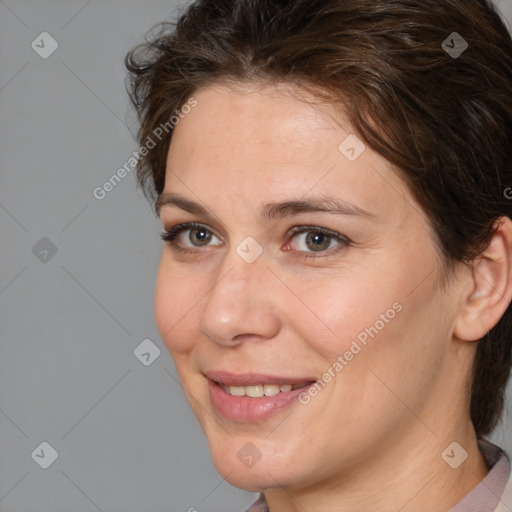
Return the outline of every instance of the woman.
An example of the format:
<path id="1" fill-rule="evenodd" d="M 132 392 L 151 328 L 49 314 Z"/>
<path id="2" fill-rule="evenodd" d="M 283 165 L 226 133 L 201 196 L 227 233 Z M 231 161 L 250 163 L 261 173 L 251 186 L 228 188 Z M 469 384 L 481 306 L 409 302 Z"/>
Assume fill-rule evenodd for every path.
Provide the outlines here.
<path id="1" fill-rule="evenodd" d="M 232 485 L 262 494 L 250 511 L 501 511 L 512 511 L 512 486 L 508 454 L 485 439 L 500 419 L 512 358 L 512 193 L 512 40 L 494 8 L 486 0 L 204 0 L 191 3 L 174 27 L 164 23 L 159 33 L 127 55 L 131 98 L 141 119 L 138 179 L 163 224 L 165 241 L 156 283 L 155 318 L 160 333 L 173 358 L 187 398 L 206 435 L 217 471 Z"/>

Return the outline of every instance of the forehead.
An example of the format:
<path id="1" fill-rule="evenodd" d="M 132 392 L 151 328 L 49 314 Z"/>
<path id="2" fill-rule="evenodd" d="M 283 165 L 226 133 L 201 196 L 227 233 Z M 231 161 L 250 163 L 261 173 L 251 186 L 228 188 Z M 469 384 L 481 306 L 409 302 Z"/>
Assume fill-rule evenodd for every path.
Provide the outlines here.
<path id="1" fill-rule="evenodd" d="M 209 146 L 219 143 L 224 145 L 227 141 L 246 142 L 244 148 L 232 148 L 246 150 L 266 144 L 274 146 L 281 145 L 279 157 L 287 153 L 287 147 L 292 152 L 313 136 L 317 139 L 324 136 L 326 131 L 337 131 L 336 137 L 351 130 L 345 120 L 338 124 L 328 117 L 333 111 L 332 106 L 321 103 L 310 94 L 291 85 L 280 83 L 273 85 L 249 85 L 245 86 L 238 84 L 214 85 L 197 91 L 194 95 L 198 105 L 175 129 L 173 139 L 177 139 L 185 124 L 191 129 L 198 124 L 211 129 L 195 133 L 196 139 Z M 273 155 L 268 153 L 262 156 L 268 158 Z M 325 148 L 329 144 L 329 140 L 325 139 Z M 318 150 L 325 149 L 316 144 Z"/>
<path id="2" fill-rule="evenodd" d="M 228 85 L 218 85 L 203 89 L 194 94 L 198 106 L 175 127 L 167 160 L 165 191 L 186 194 L 192 190 L 207 202 L 228 196 L 231 201 L 249 206 L 256 197 L 259 202 L 281 200 L 287 196 L 302 197 L 308 194 L 332 194 L 356 204 L 364 209 L 382 215 L 401 217 L 411 207 L 420 210 L 403 182 L 391 168 L 390 163 L 359 140 L 348 123 L 339 113 L 333 115 L 333 107 L 320 102 L 306 93 L 285 85 L 246 88 Z"/>

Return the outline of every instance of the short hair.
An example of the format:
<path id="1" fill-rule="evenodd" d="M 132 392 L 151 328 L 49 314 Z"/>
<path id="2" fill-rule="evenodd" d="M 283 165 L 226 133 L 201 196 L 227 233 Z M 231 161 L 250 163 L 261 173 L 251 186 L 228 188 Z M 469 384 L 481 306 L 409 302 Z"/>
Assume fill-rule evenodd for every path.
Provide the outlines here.
<path id="1" fill-rule="evenodd" d="M 480 0 L 198 0 L 188 5 L 176 21 L 157 24 L 143 42 L 126 55 L 128 93 L 141 122 L 138 138 L 141 143 L 175 114 L 196 91 L 217 84 L 286 83 L 297 86 L 344 113 L 357 137 L 389 161 L 428 216 L 442 268 L 443 284 L 459 262 L 469 264 L 488 246 L 500 216 L 512 217 L 512 201 L 505 190 L 512 184 L 512 39 L 491 1 Z M 512 310 L 510 305 L 495 327 L 479 341 L 467 389 L 470 396 L 470 415 L 478 438 L 490 433 L 500 419 L 504 405 L 505 389 L 512 363 Z M 173 132 L 172 128 L 137 162 L 137 181 L 152 204 L 164 188 L 166 159 Z"/>

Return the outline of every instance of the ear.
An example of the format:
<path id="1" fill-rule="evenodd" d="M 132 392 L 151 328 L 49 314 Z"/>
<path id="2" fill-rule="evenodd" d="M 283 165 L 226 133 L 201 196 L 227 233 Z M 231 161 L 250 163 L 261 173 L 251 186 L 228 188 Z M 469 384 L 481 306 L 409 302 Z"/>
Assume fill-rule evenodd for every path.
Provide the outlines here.
<path id="1" fill-rule="evenodd" d="M 478 341 L 496 325 L 510 304 L 512 297 L 512 221 L 507 217 L 501 217 L 496 224 L 496 230 L 487 249 L 473 261 L 471 285 L 467 294 L 463 299 L 463 303 L 455 324 L 454 335 L 458 339 L 466 341 Z"/>

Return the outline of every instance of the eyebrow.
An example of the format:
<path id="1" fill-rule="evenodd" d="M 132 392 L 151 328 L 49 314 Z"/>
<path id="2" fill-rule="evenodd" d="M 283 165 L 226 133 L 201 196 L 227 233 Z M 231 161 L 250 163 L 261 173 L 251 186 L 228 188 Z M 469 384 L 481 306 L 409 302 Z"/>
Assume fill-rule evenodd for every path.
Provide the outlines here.
<path id="1" fill-rule="evenodd" d="M 266 203 L 261 206 L 260 213 L 263 218 L 268 220 L 306 213 L 313 213 L 318 212 L 342 215 L 358 216 L 365 218 L 375 218 L 375 215 L 355 205 L 336 197 L 328 195 L 322 195 L 322 196 L 279 202 Z M 214 216 L 207 208 L 196 202 L 174 193 L 162 193 L 157 198 L 155 204 L 156 211 L 159 217 L 163 207 L 176 207 L 193 214 L 208 216 Z"/>

